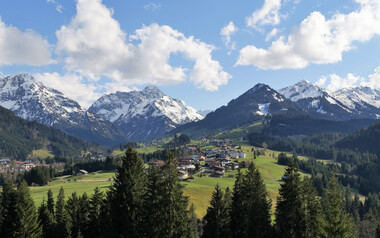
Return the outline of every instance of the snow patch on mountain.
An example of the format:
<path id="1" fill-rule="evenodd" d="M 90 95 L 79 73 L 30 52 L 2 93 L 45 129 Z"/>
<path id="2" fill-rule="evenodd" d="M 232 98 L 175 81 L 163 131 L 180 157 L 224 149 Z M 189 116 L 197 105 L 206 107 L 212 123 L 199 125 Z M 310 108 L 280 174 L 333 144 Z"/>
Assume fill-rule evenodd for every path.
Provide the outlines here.
<path id="1" fill-rule="evenodd" d="M 265 115 L 269 114 L 269 111 L 270 103 L 266 103 L 264 104 L 258 104 L 259 109 L 260 110 L 256 112 L 256 114 L 261 115 Z"/>

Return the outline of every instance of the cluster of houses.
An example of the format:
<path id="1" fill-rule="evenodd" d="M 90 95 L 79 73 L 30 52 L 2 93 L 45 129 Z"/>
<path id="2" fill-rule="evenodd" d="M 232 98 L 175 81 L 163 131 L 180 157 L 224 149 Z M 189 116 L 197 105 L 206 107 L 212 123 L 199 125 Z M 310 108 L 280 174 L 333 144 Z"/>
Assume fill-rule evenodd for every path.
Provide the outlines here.
<path id="1" fill-rule="evenodd" d="M 185 180 L 189 179 L 194 172 L 199 171 L 203 174 L 214 177 L 225 177 L 226 170 L 235 170 L 241 168 L 243 168 L 247 165 L 243 162 L 237 162 L 237 159 L 242 158 L 246 158 L 246 153 L 240 152 L 236 150 L 238 146 L 230 146 L 226 145 L 224 141 L 217 143 L 220 143 L 218 148 L 212 148 L 204 150 L 196 155 L 196 153 L 182 158 L 178 158 L 178 178 L 181 180 Z M 196 146 L 188 146 L 192 151 L 196 152 Z"/>
<path id="2" fill-rule="evenodd" d="M 51 165 L 47 164 L 38 164 L 34 161 L 33 160 L 17 161 L 12 161 L 11 159 L 3 158 L 4 159 L 0 159 L 0 172 L 24 172 L 29 170 L 33 168 L 33 167 L 40 166 L 48 167 Z"/>

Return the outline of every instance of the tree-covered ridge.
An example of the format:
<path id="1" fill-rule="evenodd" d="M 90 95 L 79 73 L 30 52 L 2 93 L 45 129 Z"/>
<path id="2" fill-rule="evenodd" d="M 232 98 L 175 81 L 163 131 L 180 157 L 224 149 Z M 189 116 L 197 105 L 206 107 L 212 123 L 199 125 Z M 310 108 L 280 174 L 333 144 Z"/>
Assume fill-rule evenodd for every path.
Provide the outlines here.
<path id="1" fill-rule="evenodd" d="M 16 116 L 10 111 L 0 106 L 0 157 L 8 157 L 18 159 L 26 159 L 28 155 L 34 150 L 37 150 L 43 148 L 51 151 L 55 156 L 68 157 L 79 157 L 85 151 L 96 151 L 101 152 L 106 150 L 98 145 L 88 143 L 74 137 L 70 136 L 59 130 L 34 122 L 30 122 L 22 119 Z"/>
<path id="2" fill-rule="evenodd" d="M 373 153 L 379 155 L 380 155 L 380 123 L 376 123 L 370 127 L 358 130 L 357 132 L 347 137 L 336 143 L 336 146 L 340 148 L 350 148 L 357 151 Z"/>

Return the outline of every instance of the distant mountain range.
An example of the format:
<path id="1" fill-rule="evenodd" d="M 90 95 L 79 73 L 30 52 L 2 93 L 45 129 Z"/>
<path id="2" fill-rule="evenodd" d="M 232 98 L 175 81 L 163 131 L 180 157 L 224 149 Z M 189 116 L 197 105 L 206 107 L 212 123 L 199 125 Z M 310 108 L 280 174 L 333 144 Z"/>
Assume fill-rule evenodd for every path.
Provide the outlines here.
<path id="1" fill-rule="evenodd" d="M 282 131 L 287 135 L 301 132 L 298 125 L 290 123 L 286 124 L 290 118 L 298 118 L 300 123 L 311 130 L 313 125 L 317 128 L 341 128 L 348 126 L 349 130 L 358 128 L 380 118 L 380 91 L 366 87 L 357 87 L 330 92 L 307 81 L 301 81 L 296 84 L 277 91 L 264 84 L 258 84 L 237 98 L 232 100 L 228 104 L 213 111 L 198 112 L 180 100 L 171 98 L 154 86 L 148 86 L 143 91 L 120 92 L 104 95 L 100 98 L 87 110 L 81 108 L 79 104 L 56 90 L 45 86 L 27 74 L 20 74 L 0 79 L 0 105 L 12 111 L 18 116 L 30 121 L 35 121 L 61 130 L 69 134 L 88 141 L 110 146 L 115 146 L 121 142 L 141 140 L 149 140 L 163 135 L 169 132 L 183 132 L 193 135 L 202 135 L 235 128 L 255 122 L 264 120 L 265 124 L 274 127 L 268 132 L 275 133 Z M 338 121 L 347 121 L 342 124 Z M 330 121 L 334 122 L 327 125 Z M 357 120 L 351 123 L 353 119 Z"/>
<path id="2" fill-rule="evenodd" d="M 57 90 L 45 86 L 41 83 L 37 82 L 33 77 L 27 74 L 18 74 L 18 75 L 6 77 L 0 80 L 0 106 L 8 109 L 14 112 L 17 116 L 30 121 L 34 121 L 62 130 L 68 134 L 88 141 L 110 146 L 118 144 L 121 141 L 127 140 L 126 135 L 115 125 L 101 117 L 82 109 L 78 103 L 70 99 Z"/>
<path id="3" fill-rule="evenodd" d="M 279 90 L 279 92 L 292 101 L 296 103 L 311 115 L 316 117 L 337 120 L 344 120 L 365 118 L 380 119 L 380 91 L 376 89 L 372 89 L 368 87 L 355 87 L 341 90 L 334 92 L 330 92 L 315 85 L 305 80 L 303 80 L 294 85 Z"/>
<path id="4" fill-rule="evenodd" d="M 36 81 L 31 75 L 25 74 L 19 74 L 0 79 L 0 106 L 8 109 L 14 112 L 17 116 L 30 121 L 35 121 L 61 130 L 70 135 L 83 139 L 87 141 L 109 146 L 115 146 L 122 142 L 134 140 L 147 140 L 160 136 L 179 125 L 205 118 L 196 112 L 196 110 L 188 106 L 182 101 L 177 99 L 173 99 L 166 95 L 156 87 L 152 86 L 146 87 L 143 91 L 121 92 L 105 95 L 100 98 L 87 110 L 83 109 L 78 103 L 67 97 L 59 91 L 45 86 L 41 83 Z"/>
<path id="5" fill-rule="evenodd" d="M 287 136 L 302 135 L 311 135 L 323 132 L 335 131 L 346 133 L 350 133 L 358 129 L 373 124 L 380 116 L 380 94 L 379 90 L 361 87 L 342 90 L 332 93 L 318 87 L 307 81 L 302 81 L 294 85 L 277 91 L 264 84 L 258 84 L 237 98 L 232 100 L 225 106 L 223 106 L 210 113 L 201 121 L 186 124 L 177 128 L 172 132 L 182 132 L 194 136 L 207 135 L 248 125 L 261 120 L 265 122 L 264 132 L 271 135 Z"/>
<path id="6" fill-rule="evenodd" d="M 182 101 L 177 99 L 173 99 L 166 95 L 155 86 L 148 86 L 143 91 L 121 92 L 105 95 L 100 98 L 89 108 L 89 112 L 102 117 L 110 121 L 121 128 L 130 140 L 149 140 L 161 136 L 180 125 L 186 124 L 186 123 L 203 119 L 204 117 L 198 113 L 194 108 L 188 106 Z"/>

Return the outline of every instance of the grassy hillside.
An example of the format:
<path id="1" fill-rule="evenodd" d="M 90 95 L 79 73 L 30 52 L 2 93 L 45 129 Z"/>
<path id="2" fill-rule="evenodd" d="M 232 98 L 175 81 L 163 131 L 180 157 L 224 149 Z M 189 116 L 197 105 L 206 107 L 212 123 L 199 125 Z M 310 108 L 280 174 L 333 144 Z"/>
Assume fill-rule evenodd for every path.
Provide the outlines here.
<path id="1" fill-rule="evenodd" d="M 31 190 L 32 196 L 38 206 L 42 201 L 43 197 L 46 197 L 46 193 L 50 188 L 54 192 L 54 196 L 56 196 L 61 186 L 65 189 L 65 195 L 69 196 L 76 191 L 79 195 L 85 192 L 89 195 L 93 193 L 94 188 L 98 186 L 102 191 L 106 191 L 112 184 L 112 181 L 108 181 L 108 179 L 113 177 L 114 173 L 109 171 L 107 172 L 92 173 L 85 176 L 75 176 L 62 179 L 58 178 L 54 179 L 49 185 L 40 187 L 32 187 Z M 212 191 L 217 183 L 224 189 L 228 187 L 232 190 L 236 178 L 224 178 L 202 177 L 195 176 L 195 179 L 189 182 L 182 182 L 185 187 L 184 191 L 185 195 L 189 196 L 190 204 L 193 202 L 196 208 L 196 213 L 198 217 L 203 217 L 205 214 L 211 198 Z M 244 160 L 253 161 L 255 162 L 263 177 L 274 206 L 278 193 L 278 189 L 280 186 L 280 181 L 286 167 L 277 164 L 275 159 L 270 156 L 274 152 L 276 156 L 280 152 L 267 150 L 267 155 L 261 155 L 255 161 L 252 153 L 248 153 L 246 159 L 240 159 L 240 161 Z M 242 151 L 246 152 L 251 150 L 252 147 L 246 145 L 242 145 Z M 236 175 L 237 170 L 226 171 L 226 175 L 232 174 Z M 242 169 L 243 174 L 246 169 Z M 301 173 L 303 177 L 305 174 Z"/>
<path id="2" fill-rule="evenodd" d="M 97 186 L 102 191 L 106 191 L 113 183 L 113 181 L 109 181 L 109 178 L 113 178 L 114 172 L 106 171 L 99 171 L 99 172 L 81 176 L 72 176 L 62 179 L 59 177 L 55 178 L 49 185 L 37 187 L 30 187 L 32 197 L 34 200 L 36 205 L 39 206 L 42 202 L 44 197 L 46 200 L 48 190 L 50 189 L 53 191 L 54 197 L 56 197 L 61 187 L 63 187 L 65 192 L 65 196 L 68 197 L 74 192 L 76 192 L 79 194 L 87 193 L 87 195 L 91 195 Z"/>

